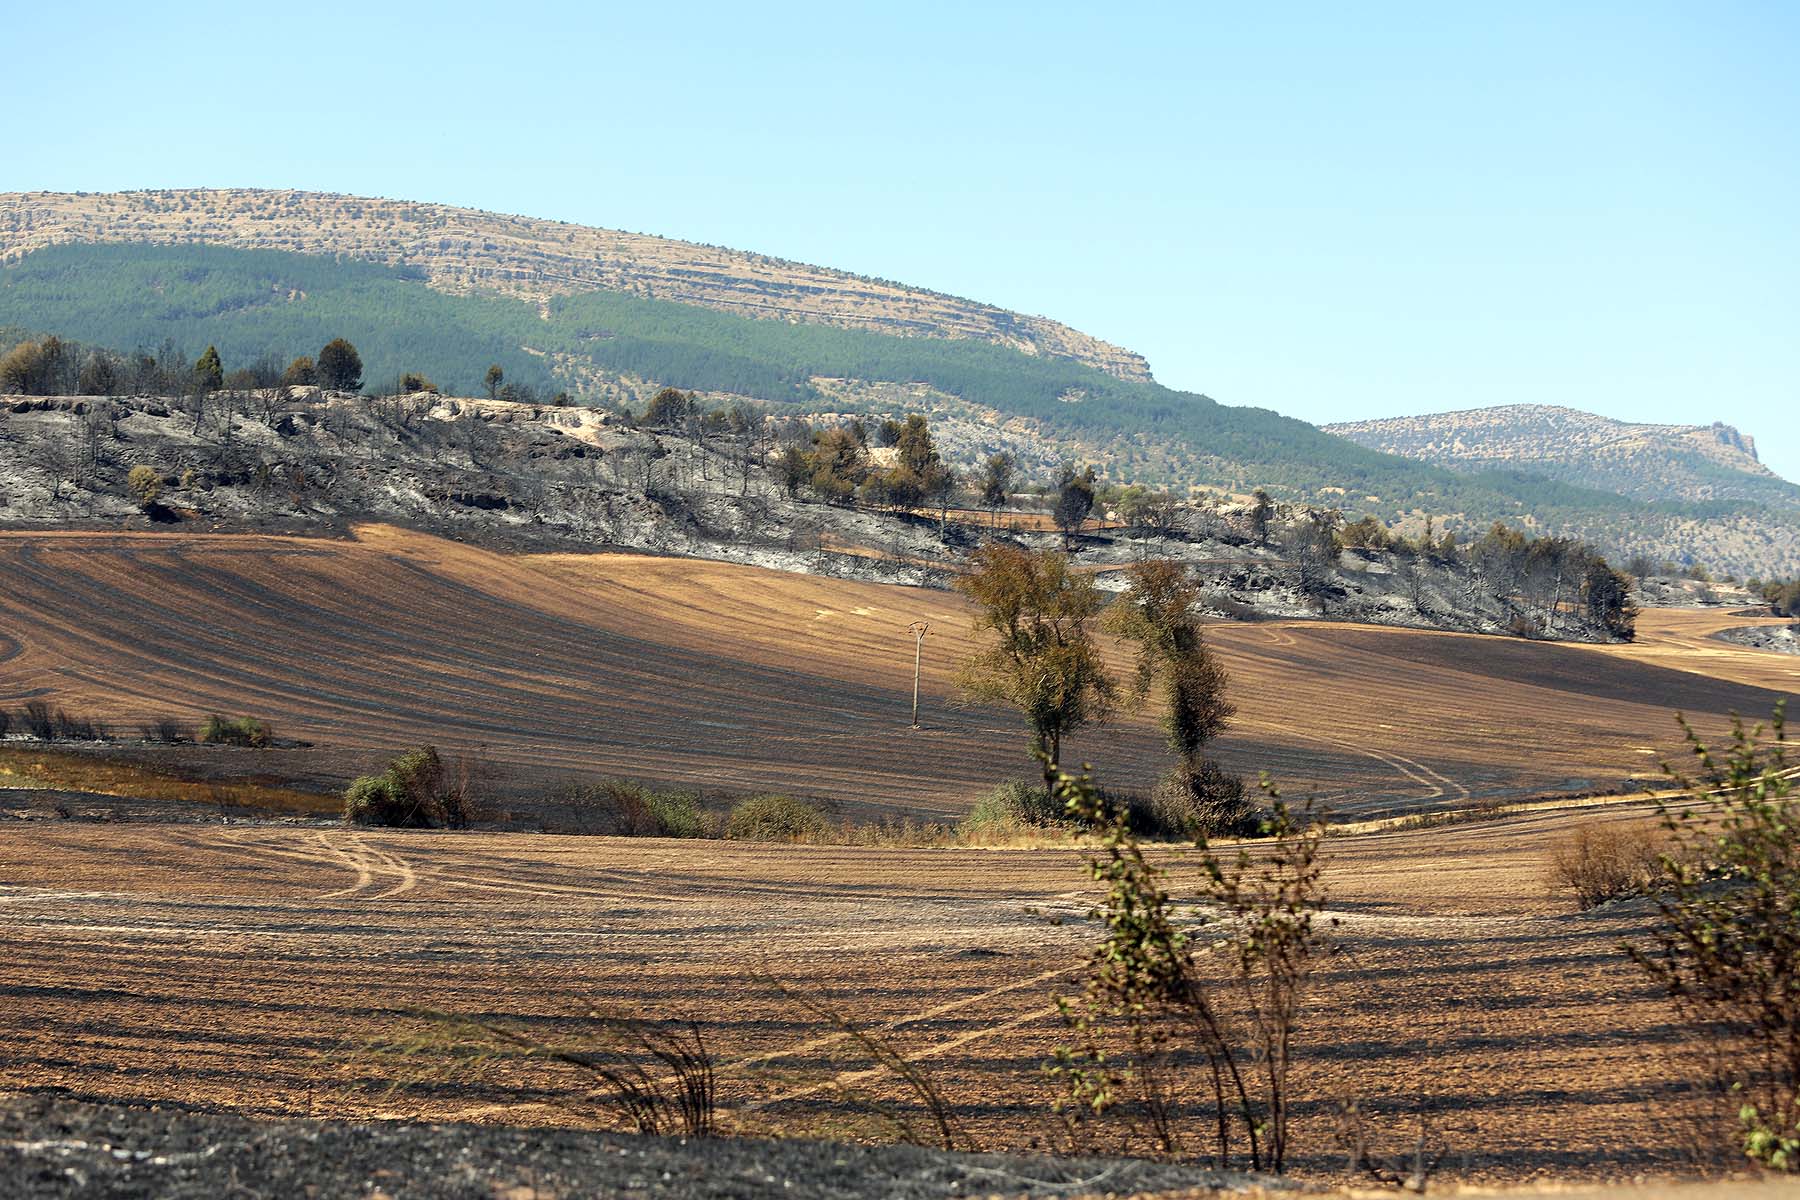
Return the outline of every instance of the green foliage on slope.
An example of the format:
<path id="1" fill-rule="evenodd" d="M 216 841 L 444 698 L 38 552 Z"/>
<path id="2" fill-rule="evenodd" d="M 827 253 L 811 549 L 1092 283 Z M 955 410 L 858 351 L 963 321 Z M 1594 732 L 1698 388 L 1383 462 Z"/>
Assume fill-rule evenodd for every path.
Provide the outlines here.
<path id="1" fill-rule="evenodd" d="M 312 353 L 342 335 L 358 347 L 369 387 L 385 386 L 407 370 L 421 370 L 462 394 L 475 394 L 488 362 L 505 361 L 509 377 L 548 385 L 549 371 L 520 350 L 537 321 L 535 310 L 522 301 L 483 296 L 455 297 L 432 291 L 400 271 L 371 264 L 311 256 L 199 246 L 65 245 L 38 251 L 0 270 L 0 326 L 18 326 L 117 349 L 154 348 L 169 340 L 183 347 L 217 346 L 228 371 L 267 354 L 283 360 Z"/>

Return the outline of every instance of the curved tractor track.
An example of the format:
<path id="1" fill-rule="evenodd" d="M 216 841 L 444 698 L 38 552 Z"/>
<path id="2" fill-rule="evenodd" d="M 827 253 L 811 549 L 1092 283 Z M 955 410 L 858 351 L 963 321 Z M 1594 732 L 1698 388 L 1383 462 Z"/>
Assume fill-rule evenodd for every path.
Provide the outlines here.
<path id="1" fill-rule="evenodd" d="M 993 781 L 1035 773 L 1013 714 L 958 705 L 953 672 L 972 647 L 968 608 L 954 594 L 788 574 L 720 563 L 617 555 L 504 555 L 393 528 L 365 527 L 349 541 L 210 534 L 0 533 L 0 705 L 38 694 L 129 728 L 146 718 L 242 712 L 266 718 L 342 769 L 424 741 L 461 751 L 481 749 L 525 782 L 566 773 L 608 774 L 721 789 L 778 789 L 833 797 L 866 809 L 950 818 Z M 1675 744 L 1675 709 L 1716 730 L 1728 712 L 1766 713 L 1784 689 L 1765 664 L 1711 647 L 1710 676 L 1684 669 L 1678 618 L 1640 648 L 1584 648 L 1314 622 L 1215 626 L 1212 636 L 1230 667 L 1240 720 L 1219 749 L 1228 766 L 1251 775 L 1267 769 L 1290 796 L 1318 795 L 1340 810 L 1374 812 L 1614 783 L 1650 773 Z M 1168 761 L 1151 716 L 1130 716 L 1071 740 L 1069 761 L 1090 760 L 1105 783 L 1146 788 Z M 907 623 L 930 620 L 923 677 L 923 730 L 909 731 L 912 645 Z"/>

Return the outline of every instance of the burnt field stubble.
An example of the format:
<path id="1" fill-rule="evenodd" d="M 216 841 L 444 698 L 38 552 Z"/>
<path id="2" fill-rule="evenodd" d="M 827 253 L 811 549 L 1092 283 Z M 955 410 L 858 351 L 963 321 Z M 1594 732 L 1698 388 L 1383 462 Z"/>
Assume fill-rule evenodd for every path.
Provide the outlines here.
<path id="1" fill-rule="evenodd" d="M 546 1039 L 581 1038 L 589 1011 L 699 1020 L 717 1060 L 724 1124 L 736 1132 L 884 1139 L 896 1134 L 882 1108 L 919 1119 L 914 1097 L 781 988 L 801 989 L 882 1033 L 930 1072 L 972 1140 L 986 1148 L 1118 1151 L 1109 1134 L 1076 1148 L 1060 1136 L 1041 1067 L 1064 1034 L 1052 998 L 1078 989 L 1077 968 L 1098 933 L 1082 916 L 1093 899 L 1077 850 L 978 851 L 766 846 L 471 833 L 381 833 L 305 827 L 18 824 L 0 830 L 0 875 L 9 928 L 0 1016 L 10 1035 L 0 1061 L 0 1088 L 104 1101 L 167 1101 L 246 1114 L 591 1126 L 610 1121 L 579 1075 L 509 1058 L 473 1075 L 391 1048 L 422 1032 L 420 1008 L 512 1021 Z M 1446 1169 L 1464 1178 L 1605 1177 L 1691 1167 L 1694 1099 L 1680 1093 L 1680 1039 L 1616 945 L 1644 928 L 1643 910 L 1572 916 L 1543 887 L 1542 849 L 1572 815 L 1552 812 L 1471 825 L 1330 839 L 1328 874 L 1341 949 L 1321 975 L 1302 1034 L 1296 1118 L 1301 1173 L 1326 1177 L 1342 1163 L 1333 1139 L 1340 1104 L 1355 1099 L 1390 1150 L 1407 1147 L 1421 1118 L 1452 1148 Z M 1187 868 L 1169 859 L 1178 892 Z"/>

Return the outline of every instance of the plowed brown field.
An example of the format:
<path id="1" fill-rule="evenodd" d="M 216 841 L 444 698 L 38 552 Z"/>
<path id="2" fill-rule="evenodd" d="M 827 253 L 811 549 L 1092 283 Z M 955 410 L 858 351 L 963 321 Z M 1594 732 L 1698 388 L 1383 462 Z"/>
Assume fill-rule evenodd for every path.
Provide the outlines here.
<path id="1" fill-rule="evenodd" d="M 735 1127 L 864 1134 L 877 1124 L 846 1092 L 904 1099 L 771 980 L 821 992 L 936 1070 L 963 1120 L 988 1146 L 1021 1146 L 1048 1134 L 1039 1068 L 1060 1034 L 1050 1003 L 1094 935 L 1080 917 L 1092 897 L 1077 851 L 779 847 L 483 833 L 381 833 L 314 824 L 242 826 L 9 821 L 0 825 L 0 1088 L 49 1089 L 97 1099 L 173 1100 L 258 1114 L 420 1115 L 514 1122 L 591 1120 L 573 1081 L 533 1066 L 390 1090 L 419 1065 L 371 1049 L 419 1007 L 542 1018 L 545 1031 L 591 1006 L 704 1020 L 719 1054 L 722 1097 Z M 353 543 L 238 536 L 0 535 L 0 704 L 39 694 L 125 722 L 160 713 L 252 712 L 351 758 L 425 741 L 479 746 L 523 772 L 590 771 L 735 787 L 782 787 L 914 812 L 952 814 L 992 779 L 1030 771 L 1008 714 L 952 706 L 952 668 L 968 646 L 968 613 L 955 596 L 688 561 L 615 556 L 503 556 L 413 534 L 367 528 Z M 1643 809 L 1618 805 L 1331 839 L 1333 907 L 1343 931 L 1306 1034 L 1300 1115 L 1303 1166 L 1329 1170 L 1336 1102 L 1360 1097 L 1390 1147 L 1407 1147 L 1421 1112 L 1444 1132 L 1464 1178 L 1608 1176 L 1682 1167 L 1693 1136 L 1667 1060 L 1677 1035 L 1615 947 L 1644 928 L 1641 910 L 1569 916 L 1544 888 L 1544 848 L 1575 819 L 1641 819 Z M 1242 713 L 1226 757 L 1362 812 L 1437 806 L 1647 774 L 1674 743 L 1674 708 L 1715 729 L 1729 710 L 1761 714 L 1795 683 L 1787 660 L 1710 640 L 1720 615 L 1648 612 L 1638 646 L 1595 649 L 1301 622 L 1216 627 Z M 1146 782 L 1162 759 L 1154 726 L 1136 717 L 1076 743 L 1110 781 Z M 925 731 L 906 731 L 912 619 L 929 619 Z"/>
<path id="2" fill-rule="evenodd" d="M 318 827 L 109 826 L 17 822 L 0 829 L 0 902 L 8 932 L 0 959 L 0 1088 L 45 1089 L 96 1099 L 169 1100 L 258 1114 L 419 1117 L 558 1124 L 594 1120 L 574 1080 L 544 1066 L 512 1068 L 469 1079 L 421 1083 L 425 1060 L 370 1053 L 380 1038 L 422 1027 L 395 1011 L 424 1008 L 539 1018 L 546 1033 L 588 1007 L 704 1021 L 720 1063 L 721 1097 L 733 1127 L 879 1135 L 867 1097 L 905 1106 L 906 1097 L 771 983 L 775 979 L 824 994 L 934 1071 L 968 1128 L 987 1146 L 1025 1146 L 1048 1132 L 1041 1066 L 1061 1034 L 1051 1003 L 1095 933 L 1079 916 L 1092 895 L 1075 851 L 849 849 L 567 838 L 525 834 L 377 833 Z M 1360 1097 L 1390 1148 L 1405 1147 L 1424 1113 L 1455 1148 L 1449 1164 L 1463 1178 L 1586 1177 L 1681 1169 L 1691 1134 L 1670 1081 L 1671 1028 L 1615 945 L 1641 929 L 1642 914 L 1567 916 L 1542 885 L 1544 844 L 1571 816 L 1553 811 L 1483 824 L 1332 838 L 1330 875 L 1343 952 L 1328 965 L 1302 1045 L 1301 1166 L 1329 1172 L 1336 1102 Z"/>
<path id="3" fill-rule="evenodd" d="M 994 780 L 1034 774 L 1013 714 L 956 705 L 953 670 L 971 648 L 969 610 L 955 595 L 688 560 L 616 555 L 504 555 L 418 534 L 371 526 L 351 542 L 234 535 L 0 534 L 0 705 L 40 695 L 130 728 L 149 716 L 249 712 L 356 764 L 423 741 L 486 752 L 524 774 L 601 773 L 729 789 L 772 788 L 822 795 L 894 812 L 953 817 Z M 1229 663 L 1241 718 L 1220 753 L 1238 771 L 1269 770 L 1291 795 L 1312 794 L 1347 812 L 1454 804 L 1478 797 L 1612 785 L 1629 776 L 1654 774 L 1659 755 L 1675 747 L 1675 709 L 1714 729 L 1728 711 L 1765 714 L 1795 674 L 1779 657 L 1703 639 L 1690 614 L 1647 612 L 1642 646 L 1598 649 L 1300 621 L 1216 626 L 1212 636 Z M 1134 714 L 1073 738 L 1070 756 L 1092 760 L 1106 783 L 1145 787 L 1167 761 L 1151 718 Z M 924 666 L 923 730 L 909 731 L 911 644 L 908 621 L 931 621 Z"/>

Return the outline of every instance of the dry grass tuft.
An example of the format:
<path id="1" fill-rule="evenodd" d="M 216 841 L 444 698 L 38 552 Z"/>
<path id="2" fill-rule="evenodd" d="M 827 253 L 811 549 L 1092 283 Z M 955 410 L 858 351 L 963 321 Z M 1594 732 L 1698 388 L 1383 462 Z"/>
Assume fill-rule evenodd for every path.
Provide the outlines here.
<path id="1" fill-rule="evenodd" d="M 290 814 L 332 815 L 342 806 L 337 796 L 302 791 L 256 778 L 210 781 L 199 780 L 133 763 L 102 758 L 78 752 L 0 747 L 0 786 L 61 789 L 100 795 Z"/>

